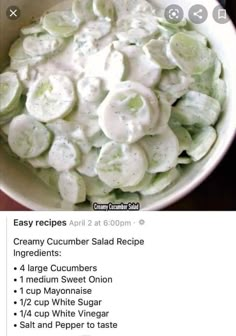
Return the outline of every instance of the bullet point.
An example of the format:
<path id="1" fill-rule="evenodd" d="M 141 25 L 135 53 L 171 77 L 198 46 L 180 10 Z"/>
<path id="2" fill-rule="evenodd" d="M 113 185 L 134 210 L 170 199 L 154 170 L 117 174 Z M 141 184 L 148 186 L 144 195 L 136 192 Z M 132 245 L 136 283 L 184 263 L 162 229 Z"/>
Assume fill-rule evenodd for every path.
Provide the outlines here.
<path id="1" fill-rule="evenodd" d="M 14 316 L 17 316 L 17 313 L 14 313 Z"/>
<path id="2" fill-rule="evenodd" d="M 17 293 L 17 290 L 14 290 L 14 293 Z"/>
<path id="3" fill-rule="evenodd" d="M 14 303 L 15 304 L 17 304 L 16 300 Z"/>
<path id="4" fill-rule="evenodd" d="M 14 266 L 14 270 L 17 270 L 16 266 L 15 268 Z"/>
<path id="5" fill-rule="evenodd" d="M 14 279 L 15 283 L 17 280 L 18 279 Z"/>
<path id="6" fill-rule="evenodd" d="M 15 325 L 14 323 L 14 327 L 17 327 L 16 323 Z"/>

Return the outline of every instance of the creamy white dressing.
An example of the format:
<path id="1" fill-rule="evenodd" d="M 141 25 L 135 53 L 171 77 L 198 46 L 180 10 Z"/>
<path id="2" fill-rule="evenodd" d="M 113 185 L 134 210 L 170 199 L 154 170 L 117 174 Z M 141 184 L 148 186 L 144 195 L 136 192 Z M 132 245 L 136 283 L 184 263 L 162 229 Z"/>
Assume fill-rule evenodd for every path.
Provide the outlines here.
<path id="1" fill-rule="evenodd" d="M 161 67 L 157 64 L 152 61 L 147 55 L 146 56 L 140 46 L 129 45 L 123 44 L 119 42 L 114 42 L 115 48 L 121 52 L 126 56 L 127 63 L 127 72 L 126 77 L 132 81 L 139 82 L 148 87 L 153 87 L 159 82 L 161 75 Z"/>
<path id="2" fill-rule="evenodd" d="M 86 198 L 95 200 L 102 197 L 112 200 L 122 200 L 126 197 L 116 196 L 114 189 L 119 189 L 125 192 L 138 192 L 144 195 L 150 195 L 160 192 L 175 180 L 178 175 L 175 168 L 181 161 L 179 156 L 181 152 L 179 140 L 187 132 L 184 128 L 177 138 L 169 126 L 186 119 L 187 103 L 183 106 L 184 96 L 190 89 L 190 85 L 197 89 L 202 87 L 201 78 L 196 78 L 210 66 L 215 69 L 214 83 L 209 88 L 211 97 L 192 91 L 193 96 L 200 97 L 200 106 L 211 105 L 215 116 L 210 124 L 216 122 L 220 112 L 220 104 L 224 99 L 225 89 L 219 68 L 220 63 L 208 45 L 205 37 L 186 29 L 186 20 L 175 26 L 163 19 L 163 10 L 155 7 L 147 0 L 90 0 L 85 3 L 79 0 L 74 0 L 72 9 L 57 6 L 56 11 L 43 16 L 38 24 L 21 29 L 22 35 L 13 45 L 10 51 L 11 63 L 7 70 L 16 72 L 22 89 L 16 94 L 1 88 L 3 95 L 10 107 L 10 111 L 4 110 L 0 120 L 0 124 L 10 120 L 19 113 L 19 106 L 23 106 L 21 94 L 26 95 L 26 107 L 23 111 L 23 118 L 14 118 L 10 126 L 4 125 L 3 132 L 9 134 L 13 151 L 23 159 L 27 158 L 30 164 L 35 168 L 39 168 L 44 180 L 50 179 L 52 172 L 58 177 L 53 185 L 60 193 L 64 201 L 75 204 L 84 202 Z M 191 146 L 191 137 L 189 137 L 189 154 L 194 160 L 206 155 L 215 140 L 216 135 L 213 128 L 194 137 L 195 143 Z M 198 56 L 198 63 L 193 65 L 194 59 L 181 55 L 178 45 L 179 40 L 187 53 L 189 39 L 194 49 L 197 44 Z M 192 112 L 186 125 L 194 126 L 195 120 L 199 120 L 199 113 L 193 100 Z M 31 130 L 29 118 L 35 118 L 36 131 Z M 41 151 L 42 138 L 37 143 L 37 134 L 46 134 Z M 178 111 L 170 105 L 180 98 L 183 104 L 177 104 Z M 199 139 L 203 139 L 206 145 L 199 148 Z M 173 120 L 173 110 L 180 120 Z M 27 125 L 28 132 L 26 139 L 23 132 Z M 201 116 L 204 123 L 210 116 Z M 200 59 L 203 53 L 205 62 Z M 219 97 L 220 103 L 214 97 Z M 219 92 L 222 87 L 223 93 Z"/>
<path id="3" fill-rule="evenodd" d="M 38 76 L 29 79 L 29 84 L 25 79 L 25 86 L 30 87 L 35 80 L 42 77 L 48 76 L 55 73 L 68 76 L 75 81 L 82 78 L 89 77 L 98 77 L 103 80 L 107 89 L 109 89 L 116 84 L 115 80 L 118 74 L 114 73 L 116 68 L 122 67 L 122 60 L 118 57 L 112 58 L 112 68 L 109 67 L 109 58 L 113 52 L 112 42 L 116 40 L 115 35 L 117 27 L 103 19 L 96 19 L 83 24 L 74 37 L 68 39 L 63 47 L 62 51 L 58 52 L 51 57 L 49 57 L 34 66 L 33 73 L 37 72 Z M 145 81 L 157 82 L 160 75 L 160 68 L 154 65 L 150 68 L 150 62 L 144 57 L 135 65 L 135 59 L 140 57 L 135 57 L 132 51 L 130 57 L 131 73 L 128 79 L 139 81 L 144 76 L 146 77 Z M 140 0 L 139 2 L 130 0 L 114 1 L 117 13 L 117 18 L 124 18 L 130 15 L 131 11 L 138 11 L 141 15 L 145 17 L 144 13 L 151 14 L 151 9 L 154 10 L 152 6 L 145 1 Z M 75 40 L 80 38 L 86 38 L 87 43 L 91 42 L 92 54 L 88 54 L 84 55 L 77 51 Z M 151 75 L 155 79 L 148 79 Z M 136 67 L 137 76 L 134 76 Z M 47 47 L 52 49 L 54 45 Z M 123 79 L 121 74 L 119 80 Z M 151 30 L 155 30 L 153 26 Z M 150 71 L 153 70 L 154 74 Z M 138 21 L 137 19 L 134 23 Z"/>

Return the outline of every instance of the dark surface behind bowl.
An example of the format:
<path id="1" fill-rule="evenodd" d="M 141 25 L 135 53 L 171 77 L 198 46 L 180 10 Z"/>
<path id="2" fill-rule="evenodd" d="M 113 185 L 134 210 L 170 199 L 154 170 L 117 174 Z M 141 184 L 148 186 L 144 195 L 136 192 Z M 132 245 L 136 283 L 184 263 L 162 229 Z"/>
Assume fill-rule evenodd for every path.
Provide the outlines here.
<path id="1" fill-rule="evenodd" d="M 220 164 L 207 180 L 206 180 L 196 189 L 189 195 L 183 199 L 173 205 L 165 210 L 232 210 L 236 210 L 236 142 L 235 140 L 229 151 L 223 160 Z"/>

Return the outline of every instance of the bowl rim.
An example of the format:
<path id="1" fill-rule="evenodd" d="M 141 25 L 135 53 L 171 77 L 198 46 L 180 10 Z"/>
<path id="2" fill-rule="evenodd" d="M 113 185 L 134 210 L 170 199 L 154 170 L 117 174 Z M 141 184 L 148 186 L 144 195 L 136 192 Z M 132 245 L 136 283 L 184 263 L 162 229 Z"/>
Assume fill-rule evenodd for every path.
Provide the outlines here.
<path id="1" fill-rule="evenodd" d="M 236 129 L 230 140 L 225 146 L 224 150 L 222 150 L 220 155 L 217 158 L 205 172 L 199 173 L 192 181 L 192 182 L 187 184 L 174 192 L 170 195 L 163 199 L 161 199 L 156 202 L 141 209 L 141 211 L 150 211 L 163 210 L 167 207 L 177 202 L 189 194 L 195 189 L 203 183 L 211 174 L 223 159 L 227 153 L 233 142 L 235 138 L 236 134 Z M 34 202 L 12 190 L 6 187 L 7 186 L 1 185 L 1 190 L 9 197 L 21 205 L 31 210 L 36 211 L 66 211 L 61 209 L 47 209 Z M 93 211 L 92 209 L 87 211 Z"/>

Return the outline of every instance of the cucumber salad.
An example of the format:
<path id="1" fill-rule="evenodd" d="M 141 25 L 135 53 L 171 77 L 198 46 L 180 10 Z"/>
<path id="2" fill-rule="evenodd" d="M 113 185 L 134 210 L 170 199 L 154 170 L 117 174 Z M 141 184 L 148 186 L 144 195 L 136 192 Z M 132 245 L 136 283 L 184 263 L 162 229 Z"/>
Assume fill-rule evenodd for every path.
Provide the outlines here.
<path id="1" fill-rule="evenodd" d="M 206 37 L 193 30 L 187 20 L 170 24 L 164 17 L 162 11 L 144 0 L 74 0 L 71 9 L 48 11 L 36 22 L 21 29 L 18 39 L 13 43 L 9 51 L 10 63 L 0 75 L 0 133 L 14 155 L 32 168 L 42 181 L 59 193 L 63 201 L 73 205 L 86 202 L 96 203 L 138 202 L 143 197 L 160 193 L 179 178 L 184 167 L 200 160 L 208 154 L 217 139 L 216 124 L 224 107 L 227 86 L 222 78 L 222 65 Z"/>

